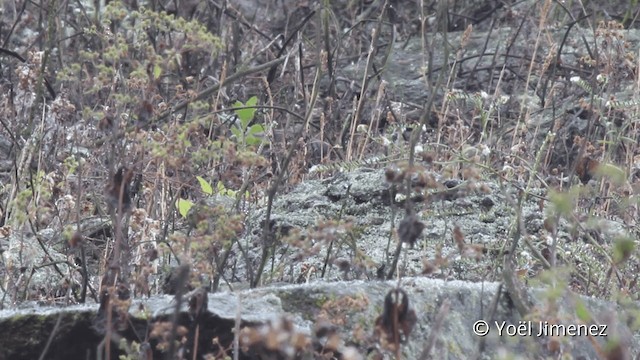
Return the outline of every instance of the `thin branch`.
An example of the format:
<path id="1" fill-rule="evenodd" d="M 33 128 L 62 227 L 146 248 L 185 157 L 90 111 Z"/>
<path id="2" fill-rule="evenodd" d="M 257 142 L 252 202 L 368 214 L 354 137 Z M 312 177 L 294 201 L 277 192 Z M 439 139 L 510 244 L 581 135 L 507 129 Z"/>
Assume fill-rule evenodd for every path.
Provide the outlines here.
<path id="1" fill-rule="evenodd" d="M 211 95 L 223 87 L 231 84 L 238 80 L 250 75 L 270 68 L 284 62 L 285 57 L 281 57 L 265 63 L 245 70 L 242 70 L 228 77 L 222 82 L 203 90 L 197 94 L 194 98 L 182 101 L 169 110 L 162 113 L 152 120 L 149 124 L 155 123 L 170 116 L 174 113 L 186 108 L 190 103 L 201 100 Z"/>

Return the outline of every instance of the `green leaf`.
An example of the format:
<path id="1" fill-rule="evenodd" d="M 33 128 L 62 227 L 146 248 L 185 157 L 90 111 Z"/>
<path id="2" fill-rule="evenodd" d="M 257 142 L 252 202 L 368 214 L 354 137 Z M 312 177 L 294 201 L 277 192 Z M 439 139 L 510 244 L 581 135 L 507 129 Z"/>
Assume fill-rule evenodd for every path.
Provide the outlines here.
<path id="1" fill-rule="evenodd" d="M 576 202 L 577 195 L 577 191 L 572 188 L 567 192 L 559 192 L 551 189 L 548 196 L 555 209 L 560 215 L 565 216 L 569 216 L 574 211 Z"/>
<path id="2" fill-rule="evenodd" d="M 621 185 L 625 184 L 627 177 L 625 171 L 621 168 L 609 163 L 605 163 L 598 166 L 596 170 L 596 175 L 609 177 L 608 178 L 616 184 Z"/>
<path id="3" fill-rule="evenodd" d="M 204 193 L 208 195 L 212 195 L 213 194 L 213 190 L 211 185 L 203 178 L 199 176 L 196 176 L 200 184 L 201 188 Z"/>
<path id="4" fill-rule="evenodd" d="M 156 80 L 160 78 L 162 72 L 162 68 L 157 64 L 155 64 L 153 70 L 153 74 L 154 80 Z"/>
<path id="5" fill-rule="evenodd" d="M 261 134 L 264 133 L 264 127 L 260 124 L 253 124 L 248 130 L 247 135 Z"/>
<path id="6" fill-rule="evenodd" d="M 248 136 L 246 139 L 246 141 L 247 145 L 254 146 L 256 146 L 262 143 L 262 139 L 254 136 Z"/>
<path id="7" fill-rule="evenodd" d="M 242 131 L 240 128 L 234 126 L 230 128 L 230 129 L 232 133 L 238 140 L 242 139 L 243 132 Z"/>
<path id="8" fill-rule="evenodd" d="M 247 100 L 246 105 L 247 106 L 253 106 L 257 105 L 257 102 L 258 100 L 256 96 L 254 96 Z"/>
<path id="9" fill-rule="evenodd" d="M 625 237 L 620 237 L 615 240 L 613 251 L 613 259 L 616 264 L 620 264 L 628 260 L 634 251 L 635 247 L 635 242 L 633 239 Z"/>
<path id="10" fill-rule="evenodd" d="M 224 195 L 226 195 L 227 190 L 223 183 L 220 181 L 219 180 L 216 186 L 219 194 Z"/>
<path id="11" fill-rule="evenodd" d="M 180 215 L 184 218 L 186 218 L 189 211 L 193 205 L 193 202 L 180 198 L 176 201 L 176 206 L 179 211 Z"/>
<path id="12" fill-rule="evenodd" d="M 590 313 L 588 309 L 586 307 L 583 302 L 578 299 L 577 298 L 575 305 L 575 309 L 577 317 L 583 322 L 586 323 L 590 323 L 592 318 Z"/>
<path id="13" fill-rule="evenodd" d="M 235 196 L 235 191 L 228 189 L 227 189 L 221 181 L 218 181 L 217 185 L 216 186 L 219 194 L 227 196 Z"/>
<path id="14" fill-rule="evenodd" d="M 247 128 L 248 123 L 253 120 L 256 110 L 255 108 L 246 108 L 244 109 L 236 109 L 235 112 L 239 118 L 241 122 L 243 131 Z M 257 98 L 255 96 L 247 100 L 246 104 L 243 104 L 239 101 L 235 101 L 237 102 L 233 104 L 235 108 L 242 107 L 254 107 L 257 103 Z"/>

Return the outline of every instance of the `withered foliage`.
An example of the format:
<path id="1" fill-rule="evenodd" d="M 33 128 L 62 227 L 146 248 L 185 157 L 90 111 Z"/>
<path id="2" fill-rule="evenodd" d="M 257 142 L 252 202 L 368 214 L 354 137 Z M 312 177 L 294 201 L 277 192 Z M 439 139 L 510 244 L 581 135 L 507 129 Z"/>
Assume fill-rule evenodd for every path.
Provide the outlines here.
<path id="1" fill-rule="evenodd" d="M 283 318 L 279 318 L 264 325 L 251 326 L 247 326 L 241 329 L 239 337 L 240 345 L 242 351 L 250 356 L 259 354 L 265 358 L 284 359 L 290 359 L 295 358 L 296 354 L 307 353 L 311 351 L 311 339 L 306 335 L 296 330 L 295 326 L 289 319 Z"/>
<path id="2" fill-rule="evenodd" d="M 133 171 L 125 167 L 120 167 L 107 184 L 105 192 L 106 192 L 105 196 L 108 206 L 115 210 L 120 210 L 127 213 L 131 208 L 130 183 L 133 178 Z"/>
<path id="3" fill-rule="evenodd" d="M 413 247 L 420 236 L 425 227 L 424 223 L 420 221 L 418 217 L 414 213 L 406 216 L 400 223 L 398 229 L 398 236 L 401 242 L 406 243 Z"/>

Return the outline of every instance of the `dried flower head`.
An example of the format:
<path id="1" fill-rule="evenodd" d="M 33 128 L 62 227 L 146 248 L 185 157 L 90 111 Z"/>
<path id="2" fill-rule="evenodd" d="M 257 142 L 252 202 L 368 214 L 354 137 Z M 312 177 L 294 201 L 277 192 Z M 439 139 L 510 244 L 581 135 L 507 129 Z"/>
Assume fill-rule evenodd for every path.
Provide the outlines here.
<path id="1" fill-rule="evenodd" d="M 413 247 L 415 243 L 422 233 L 425 227 L 424 223 L 421 222 L 415 214 L 411 214 L 406 216 L 400 223 L 398 229 L 398 234 L 400 241 L 410 244 L 411 247 Z"/>
<path id="2" fill-rule="evenodd" d="M 386 181 L 393 184 L 397 183 L 401 183 L 404 179 L 405 175 L 405 172 L 397 166 L 393 164 L 391 165 L 385 169 L 385 175 Z"/>

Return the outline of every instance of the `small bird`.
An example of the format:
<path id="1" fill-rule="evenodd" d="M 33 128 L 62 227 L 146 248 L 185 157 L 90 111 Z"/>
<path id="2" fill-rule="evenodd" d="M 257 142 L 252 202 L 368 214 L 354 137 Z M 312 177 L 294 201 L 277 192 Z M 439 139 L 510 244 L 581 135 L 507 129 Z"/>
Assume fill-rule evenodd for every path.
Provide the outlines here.
<path id="1" fill-rule="evenodd" d="M 152 104 L 148 100 L 143 100 L 138 106 L 136 110 L 136 115 L 137 115 L 135 123 L 135 127 L 138 129 L 142 129 L 147 128 L 151 121 L 154 115 L 154 109 Z"/>
<path id="2" fill-rule="evenodd" d="M 487 212 L 491 210 L 495 203 L 494 202 L 488 195 L 481 200 L 480 205 L 483 211 Z"/>
<path id="3" fill-rule="evenodd" d="M 392 351 L 398 348 L 401 343 L 405 343 L 408 339 L 417 321 L 416 312 L 409 307 L 409 301 L 407 293 L 403 289 L 397 288 L 389 291 L 384 299 L 383 313 L 376 319 L 374 332 L 383 347 Z"/>
<path id="4" fill-rule="evenodd" d="M 596 171 L 600 164 L 598 161 L 593 159 L 589 156 L 585 156 L 580 160 L 576 166 L 576 173 L 583 184 L 587 184 L 595 175 Z"/>

